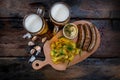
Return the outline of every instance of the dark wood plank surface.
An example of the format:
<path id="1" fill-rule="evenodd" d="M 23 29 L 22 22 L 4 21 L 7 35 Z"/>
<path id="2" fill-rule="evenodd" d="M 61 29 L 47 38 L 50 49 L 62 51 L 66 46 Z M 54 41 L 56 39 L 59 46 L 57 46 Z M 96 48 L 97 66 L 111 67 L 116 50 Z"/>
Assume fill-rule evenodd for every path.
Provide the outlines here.
<path id="1" fill-rule="evenodd" d="M 0 0 L 0 80 L 120 80 L 120 29 L 120 0 L 50 0 Z M 49 19 L 49 15 L 48 17 L 50 7 L 57 2 L 64 2 L 68 4 L 70 6 L 71 18 L 70 22 L 72 22 L 78 20 L 87 20 L 93 23 L 99 29 L 101 36 L 101 42 L 100 46 L 96 52 L 89 58 L 80 63 L 76 65 L 72 66 L 65 71 L 62 72 L 54 70 L 51 66 L 47 66 L 42 69 L 38 71 L 36 71 L 32 69 L 30 64 L 27 63 L 29 56 L 26 51 L 25 49 L 29 40 L 21 38 L 26 32 L 23 27 L 22 22 L 24 16 L 31 13 L 36 13 L 37 7 L 44 6 L 46 9 L 45 17 L 48 21 Z M 53 25 L 49 25 L 49 29 L 53 28 Z M 38 59 L 42 59 L 43 55 Z M 52 37 L 47 35 L 42 36 L 45 36 Z"/>
<path id="2" fill-rule="evenodd" d="M 0 58 L 1 63 L 0 64 L 0 79 L 3 80 L 29 80 L 27 79 L 32 80 L 120 80 L 120 58 L 101 59 L 97 59 L 91 58 L 91 59 L 89 58 L 84 61 L 83 62 L 76 65 L 72 66 L 65 71 L 58 71 L 54 70 L 51 66 L 47 66 L 43 68 L 42 69 L 37 71 L 33 70 L 29 64 L 27 63 L 26 62 L 26 58 L 21 59 L 21 57 L 19 60 L 14 58 L 11 59 L 7 58 L 2 58 L 1 60 Z"/>
<path id="3" fill-rule="evenodd" d="M 61 2 L 61 1 L 66 3 L 70 6 L 71 14 L 72 14 L 71 17 L 89 18 L 120 18 L 120 5 L 119 7 L 120 0 L 113 0 L 115 1 L 111 0 L 73 0 L 75 1 L 71 0 L 51 0 L 53 1 L 45 0 L 1 0 L 0 3 L 0 8 L 1 14 L 0 12 L 0 17 L 23 17 L 28 14 L 32 12 L 36 12 L 36 8 L 40 7 L 42 4 L 46 9 L 46 16 L 44 17 L 48 17 L 48 15 L 47 15 L 49 11 L 49 10 L 52 5 L 53 4 L 57 2 Z"/>

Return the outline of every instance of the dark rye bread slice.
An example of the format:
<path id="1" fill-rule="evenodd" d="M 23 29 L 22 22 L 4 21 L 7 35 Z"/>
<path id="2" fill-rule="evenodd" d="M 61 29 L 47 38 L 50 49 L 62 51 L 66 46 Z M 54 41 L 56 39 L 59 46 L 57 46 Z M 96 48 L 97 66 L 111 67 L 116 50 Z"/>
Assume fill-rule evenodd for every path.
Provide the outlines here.
<path id="1" fill-rule="evenodd" d="M 83 51 L 88 51 L 89 46 L 91 41 L 91 35 L 90 28 L 88 24 L 83 24 L 84 34 L 85 32 L 85 38 L 83 46 Z"/>
<path id="2" fill-rule="evenodd" d="M 76 46 L 77 44 L 77 48 L 82 49 L 85 38 L 85 33 L 83 27 L 83 25 L 81 24 L 79 24 L 77 25 L 78 29 L 78 38 Z"/>

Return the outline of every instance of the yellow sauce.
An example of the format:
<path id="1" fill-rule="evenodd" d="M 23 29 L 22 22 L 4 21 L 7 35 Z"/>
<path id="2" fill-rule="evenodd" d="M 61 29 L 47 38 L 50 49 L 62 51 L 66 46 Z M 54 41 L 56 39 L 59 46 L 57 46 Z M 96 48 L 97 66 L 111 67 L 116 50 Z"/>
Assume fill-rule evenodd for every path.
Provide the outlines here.
<path id="1" fill-rule="evenodd" d="M 63 32 L 64 36 L 70 39 L 72 39 L 76 37 L 78 33 L 78 29 L 77 29 L 76 25 L 75 25 L 71 23 L 71 24 L 64 25 L 66 26 L 64 27 Z"/>

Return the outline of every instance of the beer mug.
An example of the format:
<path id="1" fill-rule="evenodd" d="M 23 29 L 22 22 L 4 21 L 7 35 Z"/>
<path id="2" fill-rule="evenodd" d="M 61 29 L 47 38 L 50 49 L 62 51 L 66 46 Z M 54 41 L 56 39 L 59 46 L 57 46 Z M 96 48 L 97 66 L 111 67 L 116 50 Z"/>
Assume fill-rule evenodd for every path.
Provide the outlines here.
<path id="1" fill-rule="evenodd" d="M 49 13 L 50 19 L 53 23 L 55 26 L 54 27 L 53 34 L 55 34 L 59 31 L 59 27 L 63 26 L 69 21 L 70 17 L 70 11 L 68 5 L 62 2 L 57 2 L 59 3 L 55 3 L 51 8 Z"/>
<path id="2" fill-rule="evenodd" d="M 34 14 L 30 14 L 24 17 L 23 22 L 24 28 L 29 32 L 34 35 L 41 35 L 47 32 L 48 31 L 48 27 L 47 23 L 43 17 L 44 15 L 44 11 L 43 13 L 44 9 L 45 8 L 38 8 L 37 13 L 37 14 L 32 13 Z"/>

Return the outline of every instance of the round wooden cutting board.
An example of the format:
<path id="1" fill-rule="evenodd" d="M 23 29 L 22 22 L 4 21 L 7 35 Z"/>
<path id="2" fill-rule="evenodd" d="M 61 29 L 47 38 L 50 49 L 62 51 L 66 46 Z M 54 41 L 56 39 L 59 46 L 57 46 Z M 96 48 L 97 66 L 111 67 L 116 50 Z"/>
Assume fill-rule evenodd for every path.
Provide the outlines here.
<path id="1" fill-rule="evenodd" d="M 44 45 L 43 50 L 44 48 L 45 60 L 43 61 L 37 60 L 32 63 L 32 65 L 33 69 L 37 70 L 42 68 L 43 67 L 48 64 L 52 66 L 54 69 L 59 70 L 66 70 L 67 67 L 71 66 L 80 62 L 84 60 L 94 53 L 97 49 L 99 47 L 100 41 L 100 34 L 97 28 L 95 27 L 97 33 L 97 37 L 96 44 L 92 51 L 91 52 L 83 51 L 82 51 L 81 55 L 76 55 L 74 59 L 73 58 L 73 62 L 72 60 L 69 64 L 66 63 L 54 64 L 52 61 L 50 54 L 51 48 L 50 50 L 50 45 L 52 42 L 57 40 L 59 38 L 57 37 L 63 36 L 62 30 L 57 33 L 51 40 L 46 42 Z M 82 20 L 78 21 L 72 22 L 77 25 L 78 24 L 83 24 L 87 23 L 88 24 L 92 24 L 90 22 Z M 78 41 L 77 40 L 77 38 L 73 39 L 74 42 Z"/>

